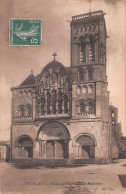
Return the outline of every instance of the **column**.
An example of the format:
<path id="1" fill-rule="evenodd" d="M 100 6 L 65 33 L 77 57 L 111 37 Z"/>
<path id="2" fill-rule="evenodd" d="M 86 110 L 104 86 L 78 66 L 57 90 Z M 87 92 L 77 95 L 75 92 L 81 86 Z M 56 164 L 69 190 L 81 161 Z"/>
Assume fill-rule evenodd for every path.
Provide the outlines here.
<path id="1" fill-rule="evenodd" d="M 98 63 L 98 40 L 96 40 L 95 43 L 95 62 Z"/>
<path id="2" fill-rule="evenodd" d="M 86 43 L 86 64 L 89 64 L 90 63 L 89 54 L 89 44 L 90 44 L 88 40 Z"/>
<path id="3" fill-rule="evenodd" d="M 62 114 L 64 114 L 64 100 L 62 100 Z"/>
<path id="4" fill-rule="evenodd" d="M 58 113 L 58 103 L 56 99 L 56 116 Z"/>
<path id="5" fill-rule="evenodd" d="M 79 65 L 80 63 L 80 54 L 79 43 L 75 43 L 74 45 L 73 43 L 72 56 L 72 65 L 75 66 Z"/>
<path id="6" fill-rule="evenodd" d="M 69 143 L 68 142 L 64 142 L 64 157 L 67 158 L 69 157 L 69 146 L 68 148 Z"/>
<path id="7" fill-rule="evenodd" d="M 79 146 L 78 149 L 78 157 L 81 158 L 81 146 Z"/>
<path id="8" fill-rule="evenodd" d="M 101 82 L 97 82 L 96 85 L 96 117 L 101 117 L 102 115 L 101 116 L 102 112 L 102 100 L 103 102 L 102 97 L 102 83 Z"/>
<path id="9" fill-rule="evenodd" d="M 33 106 L 33 110 L 31 111 L 33 111 L 32 115 L 32 119 L 34 122 L 36 115 L 36 95 L 34 93 L 32 97 Z"/>
<path id="10" fill-rule="evenodd" d="M 43 141 L 42 144 L 42 157 L 45 158 L 46 158 L 46 141 Z"/>
<path id="11" fill-rule="evenodd" d="M 42 141 L 39 141 L 39 157 L 42 157 Z"/>
<path id="12" fill-rule="evenodd" d="M 89 158 L 93 158 L 93 146 L 90 146 L 90 149 Z"/>
<path id="13" fill-rule="evenodd" d="M 69 143 L 69 158 L 73 158 L 74 156 L 74 152 L 72 142 L 72 140 L 70 140 Z"/>
<path id="14" fill-rule="evenodd" d="M 33 149 L 33 158 L 39 158 L 39 141 L 35 141 Z"/>
<path id="15" fill-rule="evenodd" d="M 47 91 L 45 89 L 45 96 L 46 100 L 45 98 L 45 103 L 44 107 L 45 115 L 47 115 Z"/>

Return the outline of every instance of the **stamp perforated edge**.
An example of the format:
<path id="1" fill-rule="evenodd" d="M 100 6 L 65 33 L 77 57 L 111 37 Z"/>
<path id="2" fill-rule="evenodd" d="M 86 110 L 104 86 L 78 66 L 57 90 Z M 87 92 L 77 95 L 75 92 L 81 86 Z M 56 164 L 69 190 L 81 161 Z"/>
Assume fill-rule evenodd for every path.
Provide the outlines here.
<path id="1" fill-rule="evenodd" d="M 43 22 L 42 18 L 9 18 L 9 46 L 12 47 L 17 47 L 15 46 L 20 47 L 26 47 L 30 46 L 37 47 L 42 47 L 43 46 L 42 42 L 43 44 L 43 38 L 42 25 L 42 20 Z M 41 20 L 41 45 L 11 45 L 10 42 L 10 20 Z"/>

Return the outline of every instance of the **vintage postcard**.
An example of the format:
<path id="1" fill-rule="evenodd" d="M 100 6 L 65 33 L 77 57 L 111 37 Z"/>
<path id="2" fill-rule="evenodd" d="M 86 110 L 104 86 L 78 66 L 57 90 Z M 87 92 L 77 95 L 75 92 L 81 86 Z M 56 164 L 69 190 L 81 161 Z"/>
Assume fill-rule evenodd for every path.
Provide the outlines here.
<path id="1" fill-rule="evenodd" d="M 16 0 L 0 0 L 0 89 L 0 194 L 107 194 L 126 194 L 126 124 L 125 95 L 126 81 L 125 68 L 126 62 L 125 58 L 126 48 L 126 0 L 32 0 L 24 0 L 20 1 Z"/>

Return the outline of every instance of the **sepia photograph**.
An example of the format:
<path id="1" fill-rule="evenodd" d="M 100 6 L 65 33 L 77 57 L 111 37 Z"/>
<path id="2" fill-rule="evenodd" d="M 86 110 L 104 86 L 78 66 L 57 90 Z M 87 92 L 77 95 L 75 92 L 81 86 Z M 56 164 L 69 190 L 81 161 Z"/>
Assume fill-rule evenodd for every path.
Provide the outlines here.
<path id="1" fill-rule="evenodd" d="M 0 194 L 107 194 L 126 194 L 126 82 L 126 0 L 66 0 L 0 0 L 0 97 Z"/>

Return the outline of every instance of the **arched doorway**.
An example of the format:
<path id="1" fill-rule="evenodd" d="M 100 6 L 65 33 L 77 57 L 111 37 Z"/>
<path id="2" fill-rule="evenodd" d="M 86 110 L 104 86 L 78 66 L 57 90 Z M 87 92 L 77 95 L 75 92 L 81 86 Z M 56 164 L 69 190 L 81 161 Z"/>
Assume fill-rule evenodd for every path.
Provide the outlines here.
<path id="1" fill-rule="evenodd" d="M 33 158 L 33 142 L 32 138 L 28 137 L 30 136 L 25 135 L 20 137 L 19 137 L 16 142 L 16 146 L 18 149 L 18 157 L 25 158 Z"/>
<path id="2" fill-rule="evenodd" d="M 82 134 L 78 136 L 75 140 L 76 144 L 77 142 L 78 148 L 78 157 L 80 158 L 87 159 L 92 158 L 92 160 L 95 156 L 95 147 L 96 143 L 94 138 L 88 134 Z"/>
<path id="3" fill-rule="evenodd" d="M 55 121 L 51 121 L 46 123 L 42 126 L 40 128 L 37 135 L 37 141 L 39 141 L 39 156 L 43 158 L 67 158 L 68 156 L 69 150 L 69 145 L 70 135 L 68 130 L 66 127 L 66 126 L 59 122 Z"/>

